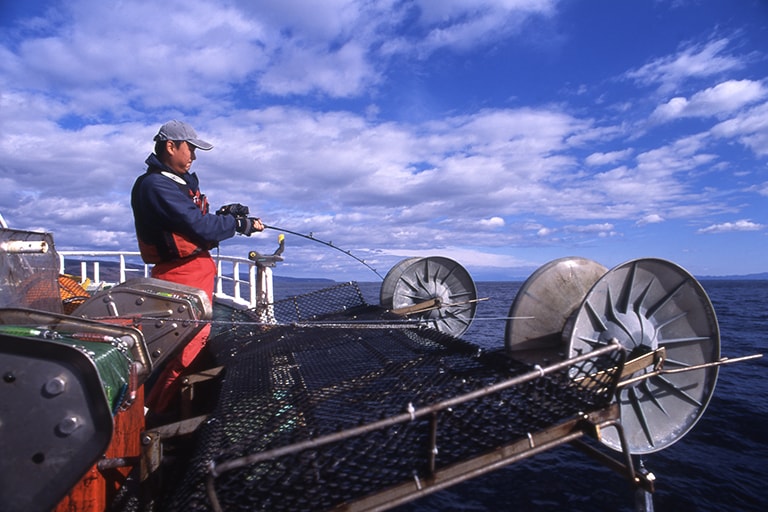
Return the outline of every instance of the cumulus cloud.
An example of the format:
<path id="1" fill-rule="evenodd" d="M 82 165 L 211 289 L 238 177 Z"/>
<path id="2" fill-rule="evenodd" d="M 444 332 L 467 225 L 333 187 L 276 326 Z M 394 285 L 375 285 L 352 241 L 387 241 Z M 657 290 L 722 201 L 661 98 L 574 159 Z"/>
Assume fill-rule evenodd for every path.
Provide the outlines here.
<path id="1" fill-rule="evenodd" d="M 640 226 L 651 224 L 655 224 L 660 223 L 666 221 L 661 215 L 657 214 L 649 214 L 644 216 L 639 220 L 635 223 Z"/>
<path id="2" fill-rule="evenodd" d="M 764 229 L 765 225 L 753 222 L 749 220 L 739 220 L 734 222 L 727 222 L 718 224 L 714 224 L 698 230 L 698 233 L 703 234 L 714 234 L 732 232 L 738 232 L 759 231 Z"/>
<path id="3" fill-rule="evenodd" d="M 175 15 L 167 17 L 163 31 L 146 21 L 157 17 L 157 3 L 147 0 L 116 4 L 79 0 L 50 6 L 48 16 L 26 21 L 27 26 L 35 26 L 21 46 L 0 49 L 0 71 L 13 77 L 12 87 L 58 88 L 64 96 L 81 99 L 102 113 L 120 106 L 127 110 L 135 103 L 157 107 L 173 101 L 178 109 L 191 104 L 204 104 L 206 97 L 226 95 L 234 88 L 246 94 L 262 93 L 284 96 L 318 93 L 332 97 L 359 97 L 380 81 L 387 59 L 398 55 L 429 54 L 440 48 L 468 49 L 510 36 L 531 16 L 553 14 L 557 0 L 529 0 L 511 3 L 504 0 L 425 2 L 330 0 L 321 2 L 237 0 L 226 4 L 169 0 L 163 6 Z M 92 41 L 110 41 L 106 46 Z"/>
<path id="4" fill-rule="evenodd" d="M 481 227 L 488 228 L 499 228 L 504 227 L 505 223 L 504 219 L 500 217 L 497 216 L 486 219 L 482 219 L 479 223 Z"/>
<path id="5" fill-rule="evenodd" d="M 714 87 L 701 91 L 693 95 L 690 100 L 683 97 L 675 97 L 665 104 L 657 107 L 651 117 L 657 121 L 664 122 L 679 118 L 690 117 L 700 117 L 717 116 L 735 111 L 745 106 L 765 98 L 768 93 L 768 89 L 760 82 L 748 80 L 731 80 L 719 84 Z"/>

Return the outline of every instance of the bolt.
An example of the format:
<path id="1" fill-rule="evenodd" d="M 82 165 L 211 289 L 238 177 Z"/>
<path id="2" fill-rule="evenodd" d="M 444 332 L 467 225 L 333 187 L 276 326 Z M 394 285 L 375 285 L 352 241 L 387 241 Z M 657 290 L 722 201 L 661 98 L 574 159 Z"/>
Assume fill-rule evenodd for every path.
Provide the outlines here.
<path id="1" fill-rule="evenodd" d="M 56 396 L 62 394 L 66 389 L 66 381 L 63 377 L 59 376 L 50 380 L 45 384 L 44 389 L 46 393 L 50 396 Z"/>
<path id="2" fill-rule="evenodd" d="M 61 434 L 66 436 L 70 435 L 76 431 L 82 424 L 79 418 L 75 416 L 71 416 L 64 419 L 58 424 L 57 429 Z"/>

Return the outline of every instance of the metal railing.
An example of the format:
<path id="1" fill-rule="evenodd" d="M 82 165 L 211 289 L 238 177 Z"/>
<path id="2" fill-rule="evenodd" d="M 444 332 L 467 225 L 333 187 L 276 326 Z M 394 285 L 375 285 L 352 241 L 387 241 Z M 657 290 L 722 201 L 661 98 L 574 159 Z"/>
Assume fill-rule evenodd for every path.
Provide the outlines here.
<path id="1" fill-rule="evenodd" d="M 80 264 L 80 279 L 82 283 L 89 279 L 95 289 L 124 282 L 131 277 L 150 277 L 150 265 L 143 263 L 139 252 L 117 251 L 57 251 L 59 258 L 59 273 L 65 273 L 68 261 L 77 260 Z M 258 298 L 257 287 L 257 266 L 255 262 L 245 258 L 217 255 L 214 259 L 217 271 L 214 296 L 218 299 L 231 302 L 252 308 L 256 307 Z M 117 274 L 114 280 L 102 280 L 102 265 L 117 263 Z M 243 279 L 241 271 L 246 271 L 247 277 Z"/>

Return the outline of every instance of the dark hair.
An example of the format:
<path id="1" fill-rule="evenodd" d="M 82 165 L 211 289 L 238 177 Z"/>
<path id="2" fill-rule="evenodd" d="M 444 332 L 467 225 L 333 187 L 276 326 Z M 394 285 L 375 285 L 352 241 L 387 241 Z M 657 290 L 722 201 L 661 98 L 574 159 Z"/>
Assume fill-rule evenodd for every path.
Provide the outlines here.
<path id="1" fill-rule="evenodd" d="M 157 140 L 155 144 L 154 152 L 157 157 L 161 159 L 167 155 L 167 145 L 166 147 L 167 140 Z M 177 149 L 183 141 L 172 141 Z"/>

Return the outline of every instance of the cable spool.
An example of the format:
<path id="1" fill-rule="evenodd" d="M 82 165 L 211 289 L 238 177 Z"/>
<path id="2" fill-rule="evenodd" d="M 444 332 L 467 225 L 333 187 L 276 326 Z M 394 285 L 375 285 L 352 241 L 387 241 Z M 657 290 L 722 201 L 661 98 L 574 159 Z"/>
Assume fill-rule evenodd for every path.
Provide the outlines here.
<path id="1" fill-rule="evenodd" d="M 594 261 L 578 257 L 567 257 L 554 260 L 540 267 L 521 286 L 510 308 L 505 333 L 505 346 L 508 351 L 522 351 L 534 349 L 558 349 L 562 357 L 566 356 L 567 348 L 562 339 L 562 333 L 567 320 L 579 306 L 590 289 L 609 269 Z"/>
<path id="2" fill-rule="evenodd" d="M 458 263 L 450 259 L 442 257 L 416 257 L 402 260 L 391 269 L 385 277 L 380 290 L 380 304 L 385 308 L 412 318 L 430 321 L 437 330 L 456 336 L 463 334 L 470 326 L 475 314 L 477 302 L 477 293 L 475 285 L 469 273 Z"/>
<path id="3" fill-rule="evenodd" d="M 617 266 L 600 278 L 585 297 L 564 337 L 569 340 L 569 355 L 573 357 L 610 343 L 615 338 L 627 351 L 627 361 L 661 348 L 665 349 L 665 369 L 681 369 L 717 361 L 720 355 L 720 336 L 714 309 L 706 293 L 698 281 L 681 267 L 662 259 L 637 259 Z M 693 370 L 653 375 L 621 387 L 617 397 L 621 408 L 621 421 L 630 451 L 635 454 L 651 453 L 669 446 L 684 436 L 701 417 L 713 393 L 718 373 L 717 365 Z M 621 452 L 620 438 L 613 428 L 602 431 L 601 441 L 609 447 Z M 655 369 L 646 365 L 628 378 L 641 377 Z"/>

